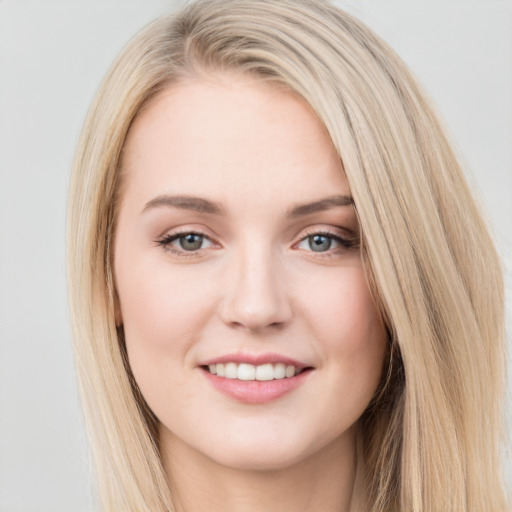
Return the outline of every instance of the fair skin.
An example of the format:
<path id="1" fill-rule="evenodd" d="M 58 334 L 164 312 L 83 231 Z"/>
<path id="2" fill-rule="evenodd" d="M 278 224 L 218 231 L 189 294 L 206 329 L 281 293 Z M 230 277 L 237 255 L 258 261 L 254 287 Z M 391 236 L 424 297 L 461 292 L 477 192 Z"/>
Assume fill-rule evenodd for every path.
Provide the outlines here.
<path id="1" fill-rule="evenodd" d="M 180 512 L 247 512 L 264 510 L 362 512 L 364 498 L 358 474 L 358 421 L 379 385 L 386 348 L 386 334 L 367 286 L 359 250 L 359 226 L 342 165 L 322 124 L 303 101 L 281 88 L 236 74 L 218 74 L 207 78 L 182 80 L 157 95 L 137 118 L 128 135 L 123 159 L 124 181 L 116 233 L 114 268 L 119 299 L 118 324 L 123 323 L 130 366 L 145 400 L 160 421 L 160 443 L 163 461 Z"/>

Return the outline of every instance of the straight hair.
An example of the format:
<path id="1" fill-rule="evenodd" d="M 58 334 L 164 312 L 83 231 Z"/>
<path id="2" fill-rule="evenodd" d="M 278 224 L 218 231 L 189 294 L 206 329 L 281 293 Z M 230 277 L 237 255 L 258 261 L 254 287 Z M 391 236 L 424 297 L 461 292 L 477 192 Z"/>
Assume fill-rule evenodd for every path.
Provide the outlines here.
<path id="1" fill-rule="evenodd" d="M 159 92 L 187 80 L 233 70 L 293 91 L 308 103 L 325 126 L 344 166 L 361 227 L 362 256 L 370 287 L 389 333 L 389 360 L 380 388 L 360 421 L 369 509 L 373 512 L 501 512 L 508 509 L 502 480 L 503 404 L 505 381 L 504 287 L 500 262 L 491 238 L 438 116 L 410 71 L 390 47 L 358 20 L 323 0 L 199 0 L 146 26 L 122 51 L 100 88 L 87 117 L 75 156 L 69 196 L 68 252 L 69 293 L 79 384 L 95 462 L 99 492 L 104 511 L 173 512 L 173 500 L 159 454 L 158 422 L 142 397 L 130 371 L 122 331 L 115 324 L 116 294 L 112 265 L 112 249 L 123 179 L 122 152 L 132 121 Z"/>

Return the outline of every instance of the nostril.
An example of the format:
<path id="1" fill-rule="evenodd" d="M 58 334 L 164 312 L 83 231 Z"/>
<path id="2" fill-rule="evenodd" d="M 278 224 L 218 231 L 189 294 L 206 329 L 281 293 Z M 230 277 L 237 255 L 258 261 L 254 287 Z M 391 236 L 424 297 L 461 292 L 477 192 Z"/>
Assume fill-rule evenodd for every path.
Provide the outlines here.
<path id="1" fill-rule="evenodd" d="M 257 332 L 262 331 L 277 331 L 283 329 L 286 324 L 283 322 L 273 322 L 268 324 L 264 322 L 254 321 L 248 321 L 243 323 L 241 322 L 232 322 L 228 323 L 233 327 L 241 330 L 245 330 Z"/>
<path id="2" fill-rule="evenodd" d="M 260 298 L 240 294 L 228 303 L 223 305 L 223 309 L 221 313 L 221 317 L 224 322 L 232 327 L 254 331 L 269 330 L 278 330 L 283 328 L 289 321 L 291 317 L 291 309 L 285 300 L 282 301 Z"/>

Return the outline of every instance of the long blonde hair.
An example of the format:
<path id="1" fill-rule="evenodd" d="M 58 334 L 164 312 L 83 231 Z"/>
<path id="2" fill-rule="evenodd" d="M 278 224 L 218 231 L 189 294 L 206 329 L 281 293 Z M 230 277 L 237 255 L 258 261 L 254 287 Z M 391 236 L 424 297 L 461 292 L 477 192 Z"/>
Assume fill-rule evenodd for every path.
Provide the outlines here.
<path id="1" fill-rule="evenodd" d="M 122 333 L 115 325 L 116 294 L 111 265 L 124 140 L 134 118 L 155 94 L 184 77 L 200 77 L 202 73 L 235 70 L 284 86 L 304 97 L 325 125 L 341 158 L 360 221 L 363 240 L 362 251 L 369 282 L 390 335 L 389 369 L 385 370 L 382 385 L 362 419 L 368 497 L 372 512 L 487 512 L 507 510 L 500 461 L 505 363 L 503 284 L 499 259 L 453 152 L 434 111 L 401 59 L 362 23 L 327 2 L 316 0 L 201 0 L 147 26 L 122 52 L 102 85 L 91 108 L 76 153 L 69 200 L 68 263 L 71 309 L 79 382 L 92 444 L 102 505 L 108 511 L 167 512 L 175 509 L 158 452 L 157 422 L 138 391 L 127 362 Z"/>

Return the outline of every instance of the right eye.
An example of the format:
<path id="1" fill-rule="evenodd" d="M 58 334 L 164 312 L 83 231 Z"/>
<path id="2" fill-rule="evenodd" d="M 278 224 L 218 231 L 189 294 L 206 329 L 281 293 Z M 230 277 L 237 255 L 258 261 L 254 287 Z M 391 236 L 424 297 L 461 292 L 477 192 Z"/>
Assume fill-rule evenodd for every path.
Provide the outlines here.
<path id="1" fill-rule="evenodd" d="M 194 232 L 185 232 L 187 233 L 168 234 L 158 241 L 158 244 L 168 250 L 176 254 L 183 255 L 191 255 L 199 250 L 214 246 L 212 241 L 206 236 L 202 234 Z"/>

